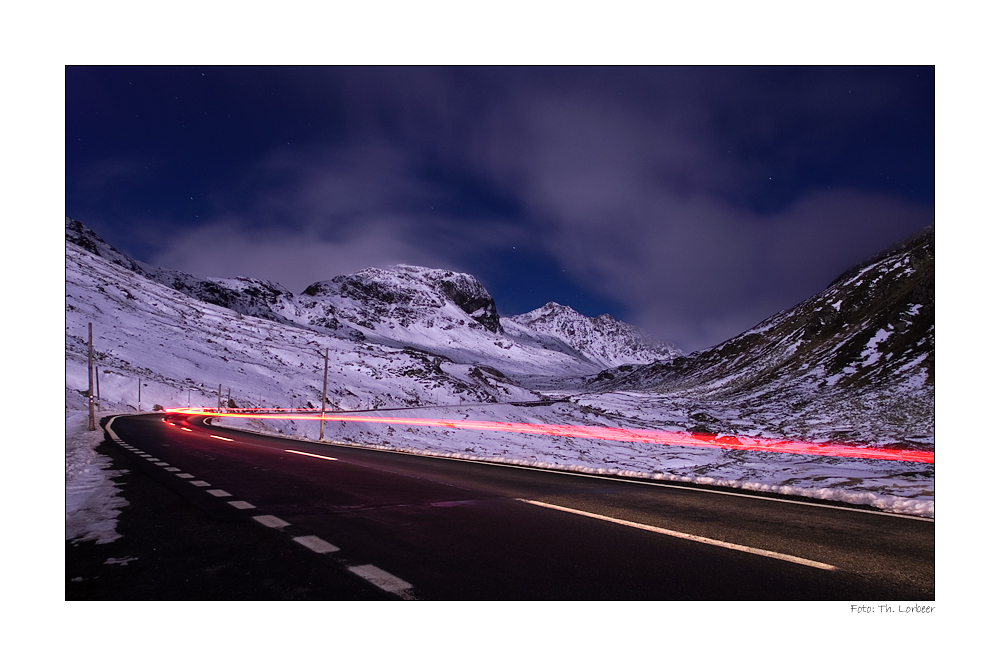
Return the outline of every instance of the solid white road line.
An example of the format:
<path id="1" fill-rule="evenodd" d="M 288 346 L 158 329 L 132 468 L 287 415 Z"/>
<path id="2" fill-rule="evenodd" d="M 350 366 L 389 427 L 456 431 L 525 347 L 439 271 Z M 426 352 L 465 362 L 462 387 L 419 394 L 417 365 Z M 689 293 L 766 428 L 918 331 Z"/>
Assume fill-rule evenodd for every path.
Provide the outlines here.
<path id="1" fill-rule="evenodd" d="M 339 548 L 314 535 L 295 537 L 293 540 L 310 549 L 318 553 L 325 553 L 336 552 L 340 550 Z"/>
<path id="2" fill-rule="evenodd" d="M 232 439 L 215 435 L 210 435 L 211 438 L 213 438 L 226 441 L 235 441 Z"/>
<path id="3" fill-rule="evenodd" d="M 533 505 L 580 515 L 630 527 L 706 544 L 782 560 L 825 570 L 836 571 L 837 567 L 824 563 L 781 553 L 741 545 L 639 523 L 632 522 L 552 504 L 519 498 L 519 500 Z"/>
<path id="4" fill-rule="evenodd" d="M 325 456 L 294 450 L 284 450 L 287 452 L 293 453 L 301 455 L 319 458 L 327 460 L 335 461 L 338 459 L 331 457 Z"/>
<path id="5" fill-rule="evenodd" d="M 373 565 L 362 565 L 347 567 L 351 572 L 361 577 L 380 588 L 388 592 L 396 594 L 412 589 L 412 585 L 396 577 Z"/>
<path id="6" fill-rule="evenodd" d="M 117 417 L 118 416 L 114 416 L 106 423 L 105 428 L 106 432 L 111 436 L 112 440 L 120 444 L 124 443 L 122 441 L 112 429 L 112 426 Z"/>
<path id="7" fill-rule="evenodd" d="M 291 524 L 273 515 L 260 515 L 252 517 L 254 520 L 268 527 L 279 529 L 290 525 Z"/>

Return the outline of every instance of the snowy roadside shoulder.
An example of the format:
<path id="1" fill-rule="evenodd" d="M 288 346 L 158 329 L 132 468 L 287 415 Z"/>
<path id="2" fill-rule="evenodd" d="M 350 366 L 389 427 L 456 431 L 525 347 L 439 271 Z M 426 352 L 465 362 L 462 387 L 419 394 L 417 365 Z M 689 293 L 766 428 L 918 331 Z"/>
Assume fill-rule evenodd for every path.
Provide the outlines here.
<path id="1" fill-rule="evenodd" d="M 104 432 L 100 428 L 92 432 L 88 430 L 88 415 L 86 411 L 66 410 L 66 541 L 95 541 L 99 544 L 109 543 L 121 537 L 116 530 L 118 517 L 121 509 L 128 504 L 120 495 L 120 490 L 113 480 L 126 472 L 111 469 L 113 460 L 96 452 L 96 448 L 103 439 Z"/>

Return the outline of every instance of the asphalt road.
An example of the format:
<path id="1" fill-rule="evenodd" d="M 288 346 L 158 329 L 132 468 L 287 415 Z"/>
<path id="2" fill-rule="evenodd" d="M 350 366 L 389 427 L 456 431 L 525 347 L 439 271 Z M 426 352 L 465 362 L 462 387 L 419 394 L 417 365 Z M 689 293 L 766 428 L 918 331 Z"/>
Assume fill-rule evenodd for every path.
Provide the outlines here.
<path id="1" fill-rule="evenodd" d="M 834 504 L 645 481 L 635 481 L 273 438 L 206 425 L 203 417 L 177 417 L 169 424 L 159 414 L 116 418 L 111 425 L 118 447 L 130 464 L 218 521 L 252 525 L 369 587 L 379 597 L 428 600 L 798 600 L 903 601 L 934 599 L 934 521 L 896 516 Z"/>

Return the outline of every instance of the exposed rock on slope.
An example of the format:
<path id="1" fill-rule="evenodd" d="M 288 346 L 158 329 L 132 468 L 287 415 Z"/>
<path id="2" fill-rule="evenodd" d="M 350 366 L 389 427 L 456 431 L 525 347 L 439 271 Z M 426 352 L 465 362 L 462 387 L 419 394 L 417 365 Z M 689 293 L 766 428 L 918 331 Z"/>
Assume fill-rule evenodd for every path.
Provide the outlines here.
<path id="1" fill-rule="evenodd" d="M 844 274 L 821 293 L 716 347 L 668 362 L 653 364 L 603 384 L 604 388 L 622 390 L 650 390 L 738 410 L 742 419 L 769 414 L 773 424 L 776 417 L 784 434 L 861 441 L 902 441 L 916 445 L 933 442 L 934 366 L 934 231 L 930 228 Z M 721 424 L 709 423 L 709 430 Z M 705 420 L 716 421 L 709 413 Z"/>
<path id="2" fill-rule="evenodd" d="M 457 325 L 483 329 L 495 333 L 502 333 L 493 297 L 472 275 L 405 265 L 399 265 L 389 269 L 369 268 L 355 274 L 315 283 L 306 288 L 298 302 L 304 309 L 315 310 L 318 306 L 328 317 L 338 315 L 356 325 L 374 330 L 374 321 L 393 322 L 405 327 L 438 319 L 443 326 Z M 338 328 L 339 324 L 331 325 L 329 319 L 306 317 L 310 324 Z"/>
<path id="3" fill-rule="evenodd" d="M 458 272 L 404 265 L 384 269 L 374 268 L 312 284 L 298 297 L 275 283 L 249 278 L 200 278 L 181 272 L 155 267 L 139 262 L 116 250 L 83 224 L 66 218 L 67 241 L 118 266 L 199 300 L 240 313 L 357 342 L 369 340 L 399 348 L 409 346 L 469 364 L 504 365 L 509 372 L 527 375 L 565 374 L 586 375 L 607 367 L 672 358 L 680 353 L 675 347 L 647 341 L 638 329 L 605 315 L 595 319 L 584 317 L 570 308 L 554 304 L 507 322 L 513 331 L 505 331 L 492 296 L 474 276 Z"/>
<path id="4" fill-rule="evenodd" d="M 626 365 L 640 365 L 677 358 L 683 353 L 673 345 L 653 341 L 636 327 L 616 320 L 608 314 L 593 318 L 585 316 L 566 306 L 551 302 L 544 306 L 528 313 L 509 318 L 507 328 L 512 337 L 536 339 L 544 343 L 561 345 L 579 352 L 593 361 L 607 367 Z"/>

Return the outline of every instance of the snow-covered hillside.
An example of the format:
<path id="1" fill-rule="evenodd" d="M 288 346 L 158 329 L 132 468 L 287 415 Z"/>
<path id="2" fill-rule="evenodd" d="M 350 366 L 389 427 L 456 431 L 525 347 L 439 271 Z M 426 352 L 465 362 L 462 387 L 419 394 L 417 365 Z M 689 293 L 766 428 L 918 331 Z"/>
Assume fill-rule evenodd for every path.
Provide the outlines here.
<path id="1" fill-rule="evenodd" d="M 631 411 L 647 412 L 651 403 L 666 405 L 677 413 L 678 421 L 701 431 L 796 438 L 814 441 L 843 441 L 933 450 L 934 434 L 934 231 L 930 228 L 846 272 L 821 293 L 770 318 L 750 330 L 708 350 L 666 362 L 651 364 L 594 384 L 596 390 L 621 392 L 614 401 L 620 405 L 632 403 Z M 638 390 L 642 399 L 625 397 Z"/>
<path id="2" fill-rule="evenodd" d="M 908 351 L 884 346 L 902 338 L 903 320 L 866 315 L 864 292 L 826 292 L 800 306 L 790 321 L 784 313 L 743 336 L 777 335 L 771 347 L 738 342 L 725 367 L 712 355 L 681 356 L 674 346 L 649 341 L 638 330 L 607 317 L 589 318 L 556 303 L 510 319 L 499 319 L 491 296 L 472 275 L 410 266 L 368 270 L 314 284 L 298 297 L 274 284 L 246 278 L 200 278 L 141 264 L 118 252 L 78 222 L 67 220 L 66 269 L 66 334 L 67 428 L 79 429 L 79 413 L 87 404 L 87 324 L 92 323 L 103 412 L 121 413 L 158 405 L 216 407 L 219 396 L 239 407 L 318 407 L 321 403 L 324 353 L 330 353 L 328 409 L 411 407 L 413 416 L 499 421 L 703 431 L 719 426 L 718 432 L 790 436 L 808 411 L 833 427 L 841 413 L 849 425 L 867 418 L 871 428 L 863 433 L 898 432 L 897 443 L 929 445 L 926 416 L 887 422 L 887 413 L 875 410 L 857 417 L 834 401 L 808 407 L 809 392 L 823 381 L 846 399 L 870 400 L 862 382 L 847 381 L 848 369 L 887 380 L 915 367 L 933 368 L 933 338 L 910 345 L 931 344 L 927 365 L 888 364 Z M 675 479 L 830 498 L 923 515 L 933 515 L 933 465 L 873 461 L 518 434 L 331 422 L 326 425 L 326 437 L 369 445 L 654 478 Z M 798 389 L 754 394 L 772 385 L 754 384 L 738 359 L 778 358 L 783 353 L 794 354 L 796 373 L 817 384 L 789 383 Z M 795 331 L 809 330 L 809 311 L 818 315 L 829 312 L 856 313 L 839 325 L 848 337 L 822 345 Z M 888 284 L 911 267 L 916 273 L 927 268 L 883 258 L 875 268 L 860 269 L 850 286 Z M 248 426 L 316 440 L 319 425 L 311 421 L 244 422 Z M 898 297 L 898 306 L 915 321 L 933 308 Z M 820 349 L 856 354 L 837 365 L 822 365 Z M 932 371 L 923 385 L 911 388 L 933 398 Z M 67 487 L 83 477 L 67 465 Z M 546 397 L 559 399 L 551 404 L 518 405 Z M 793 368 L 775 361 L 766 367 Z"/>
<path id="3" fill-rule="evenodd" d="M 312 284 L 297 296 L 276 284 L 251 278 L 202 278 L 138 262 L 121 253 L 80 222 L 66 218 L 67 242 L 130 272 L 199 300 L 240 314 L 282 323 L 329 337 L 396 348 L 412 347 L 468 365 L 488 364 L 516 376 L 580 376 L 624 364 L 673 358 L 681 353 L 674 347 L 649 340 L 642 332 L 607 315 L 592 320 L 564 306 L 557 306 L 557 316 L 551 315 L 550 306 L 514 319 L 501 321 L 492 296 L 474 276 L 450 271 L 403 265 L 386 269 L 370 268 L 358 273 Z M 580 335 L 564 335 L 575 327 Z M 513 329 L 509 335 L 504 326 Z"/>
<path id="4" fill-rule="evenodd" d="M 67 386 L 86 388 L 87 322 L 94 324 L 95 363 L 100 367 L 101 395 L 134 407 L 179 406 L 192 405 L 210 407 L 217 405 L 219 387 L 241 407 L 319 407 L 324 355 L 329 350 L 331 382 L 327 397 L 334 408 L 351 409 L 385 406 L 538 399 L 538 395 L 506 381 L 500 371 L 481 371 L 477 365 L 456 363 L 447 358 L 415 349 L 360 343 L 297 327 L 244 315 L 219 306 L 207 304 L 103 260 L 72 245 L 67 245 Z M 142 382 L 142 405 L 138 404 L 140 377 Z"/>

